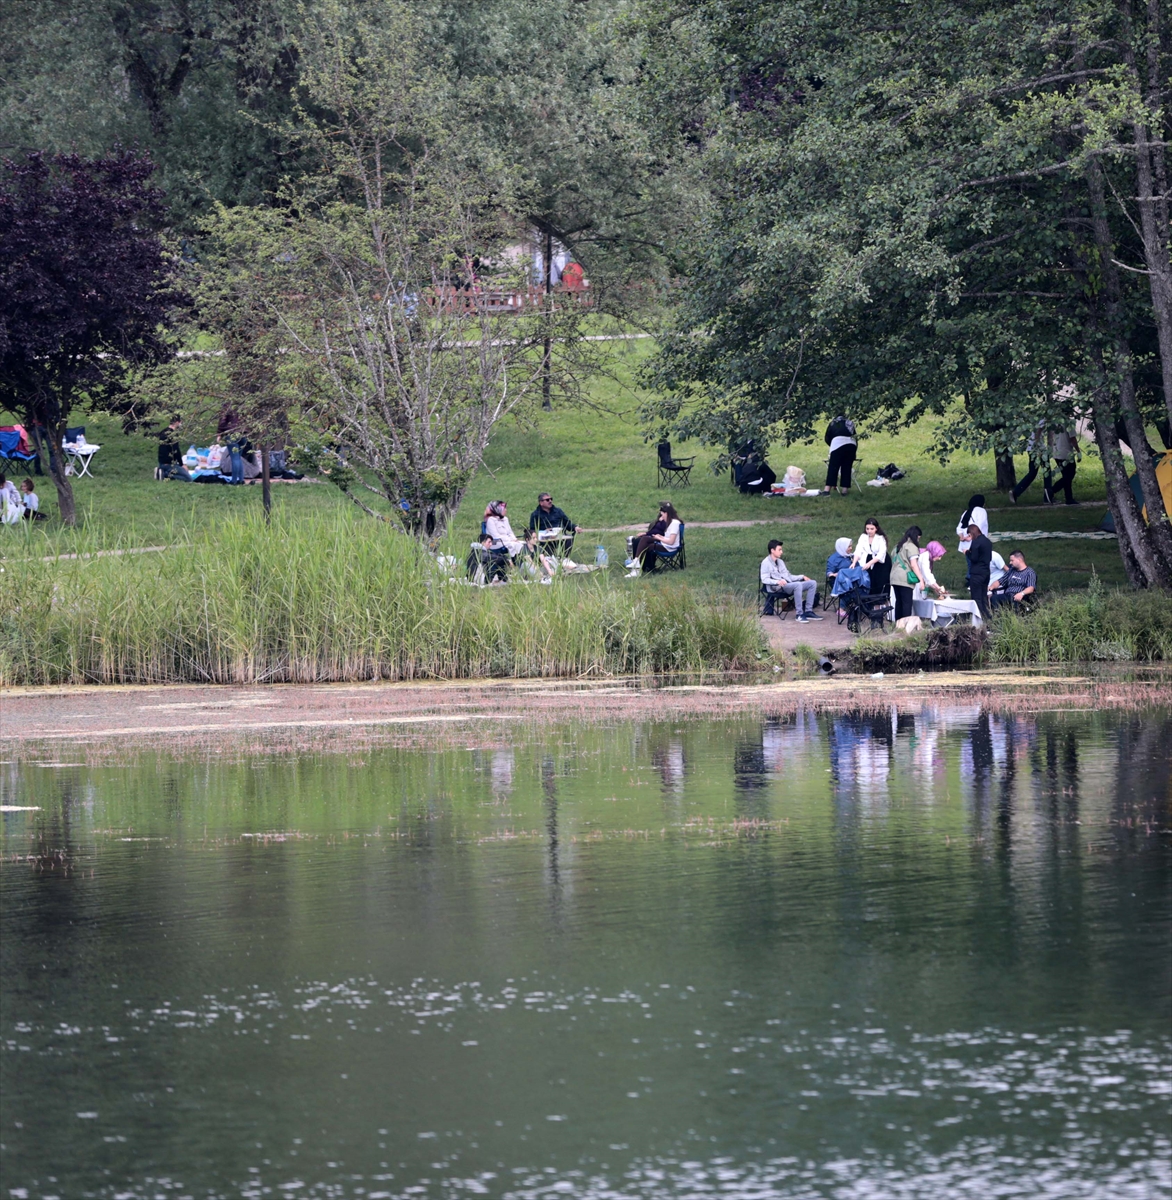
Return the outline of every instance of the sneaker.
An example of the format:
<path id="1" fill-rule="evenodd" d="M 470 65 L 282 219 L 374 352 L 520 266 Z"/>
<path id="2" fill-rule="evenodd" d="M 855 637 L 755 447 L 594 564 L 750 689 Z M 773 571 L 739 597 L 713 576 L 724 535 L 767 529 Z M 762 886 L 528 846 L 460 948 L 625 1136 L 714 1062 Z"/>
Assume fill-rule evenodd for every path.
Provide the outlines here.
<path id="1" fill-rule="evenodd" d="M 633 558 L 629 558 L 625 560 L 623 565 L 627 568 L 630 569 L 634 568 L 637 564 L 637 560 Z"/>
<path id="2" fill-rule="evenodd" d="M 1012 491 L 1008 494 L 1012 504 L 1017 505 L 1017 497 Z"/>
<path id="3" fill-rule="evenodd" d="M 640 569 L 633 569 L 628 572 L 623 578 L 636 578 L 640 577 L 641 573 Z"/>
<path id="4" fill-rule="evenodd" d="M 809 619 L 806 614 L 802 613 L 796 616 L 796 621 L 799 623 L 808 623 Z"/>
<path id="5" fill-rule="evenodd" d="M 813 611 L 809 611 L 803 615 L 806 620 L 822 621 L 825 618 L 823 616 Z"/>

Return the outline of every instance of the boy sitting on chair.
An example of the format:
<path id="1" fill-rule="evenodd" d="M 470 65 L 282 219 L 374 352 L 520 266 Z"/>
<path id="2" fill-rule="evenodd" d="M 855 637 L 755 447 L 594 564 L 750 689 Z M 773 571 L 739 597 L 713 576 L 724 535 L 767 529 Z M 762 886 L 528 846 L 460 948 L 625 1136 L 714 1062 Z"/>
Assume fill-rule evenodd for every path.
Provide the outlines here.
<path id="1" fill-rule="evenodd" d="M 794 597 L 797 610 L 797 620 L 803 623 L 824 618 L 814 612 L 815 581 L 804 575 L 795 575 L 789 572 L 782 558 L 783 544 L 780 540 L 771 540 L 768 545 L 768 553 L 760 567 L 760 579 L 765 588 L 766 596 L 763 616 L 775 615 L 775 601 L 778 594 L 790 595 Z"/>

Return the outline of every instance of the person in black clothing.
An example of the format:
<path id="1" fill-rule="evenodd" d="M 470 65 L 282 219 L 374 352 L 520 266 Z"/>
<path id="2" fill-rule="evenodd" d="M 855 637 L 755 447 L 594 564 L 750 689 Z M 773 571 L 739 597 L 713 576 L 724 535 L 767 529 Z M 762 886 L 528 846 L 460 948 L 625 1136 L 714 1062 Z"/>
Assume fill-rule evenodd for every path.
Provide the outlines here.
<path id="1" fill-rule="evenodd" d="M 560 528 L 564 535 L 560 540 L 562 549 L 568 556 L 573 544 L 573 535 L 582 532 L 581 527 L 576 526 L 563 510 L 553 504 L 552 496 L 546 491 L 538 496 L 538 506 L 530 515 L 528 529 L 539 533 L 544 530 Z"/>
<path id="2" fill-rule="evenodd" d="M 754 441 L 748 441 L 739 448 L 734 456 L 733 474 L 735 484 L 742 494 L 756 494 L 769 493 L 777 478 Z"/>
<path id="3" fill-rule="evenodd" d="M 180 479 L 190 481 L 190 477 L 182 464 L 182 456 L 175 432 L 180 426 L 180 422 L 175 420 L 165 429 L 159 432 L 158 465 L 156 472 L 156 479 Z"/>
<path id="4" fill-rule="evenodd" d="M 992 561 L 992 543 L 976 524 L 969 524 L 968 531 L 971 541 L 967 556 L 969 565 L 968 570 L 970 596 L 976 603 L 983 617 L 988 617 L 990 613 L 988 595 Z"/>
<path id="5" fill-rule="evenodd" d="M 830 448 L 824 491 L 828 493 L 832 488 L 841 483 L 839 490 L 842 495 L 850 491 L 852 479 L 852 468 L 857 452 L 856 430 L 853 422 L 844 415 L 838 415 L 828 426 L 823 439 Z"/>

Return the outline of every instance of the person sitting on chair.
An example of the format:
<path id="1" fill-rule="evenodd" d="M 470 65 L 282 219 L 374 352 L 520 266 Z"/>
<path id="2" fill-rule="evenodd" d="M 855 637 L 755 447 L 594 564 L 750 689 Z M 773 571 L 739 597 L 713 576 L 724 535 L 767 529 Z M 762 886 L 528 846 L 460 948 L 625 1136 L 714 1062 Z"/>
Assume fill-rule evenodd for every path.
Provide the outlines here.
<path id="1" fill-rule="evenodd" d="M 991 583 L 989 594 L 993 607 L 1009 606 L 1020 612 L 1023 600 L 1036 593 L 1037 579 L 1035 571 L 1027 565 L 1024 555 L 1020 550 L 1013 550 L 1009 557 L 1009 568 L 1000 580 Z"/>
<path id="2" fill-rule="evenodd" d="M 514 533 L 507 517 L 507 502 L 503 500 L 491 501 L 486 508 L 484 516 L 485 526 L 485 535 L 488 540 L 490 550 L 495 553 L 503 551 L 511 557 L 515 557 L 522 547 L 523 543 Z"/>
<path id="3" fill-rule="evenodd" d="M 760 564 L 760 580 L 765 589 L 766 596 L 763 616 L 775 615 L 775 598 L 780 594 L 793 596 L 797 613 L 797 620 L 803 623 L 824 618 L 814 612 L 815 581 L 804 575 L 794 575 L 788 570 L 782 557 L 783 543 L 776 539 L 769 542 L 767 555 Z"/>
<path id="4" fill-rule="evenodd" d="M 582 532 L 581 527 L 575 525 L 563 510 L 553 504 L 552 496 L 546 491 L 538 496 L 538 506 L 530 515 L 528 529 L 540 533 L 552 529 L 561 529 L 563 536 L 560 540 L 565 554 L 569 554 L 572 548 L 574 534 Z"/>
<path id="5" fill-rule="evenodd" d="M 667 550 L 678 549 L 680 542 L 681 521 L 671 502 L 665 502 L 660 508 L 657 519 L 636 543 L 631 557 L 623 564 L 629 568 L 626 578 L 636 578 L 646 569 L 654 569 L 655 547 L 660 546 Z"/>
<path id="6" fill-rule="evenodd" d="M 834 552 L 828 557 L 826 567 L 826 575 L 829 580 L 837 577 L 839 571 L 844 568 L 849 568 L 852 564 L 852 540 L 848 537 L 841 537 L 836 540 Z"/>

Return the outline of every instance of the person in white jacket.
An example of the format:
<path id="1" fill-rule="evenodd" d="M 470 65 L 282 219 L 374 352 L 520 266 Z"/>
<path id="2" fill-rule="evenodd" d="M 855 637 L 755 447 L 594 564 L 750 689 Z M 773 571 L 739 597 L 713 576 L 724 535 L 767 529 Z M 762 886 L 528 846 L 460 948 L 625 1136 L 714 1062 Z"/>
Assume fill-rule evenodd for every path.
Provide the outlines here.
<path id="1" fill-rule="evenodd" d="M 506 551 L 511 559 L 523 548 L 524 542 L 514 534 L 507 516 L 507 502 L 503 500 L 496 500 L 489 503 L 484 513 L 484 532 L 491 551 Z"/>

